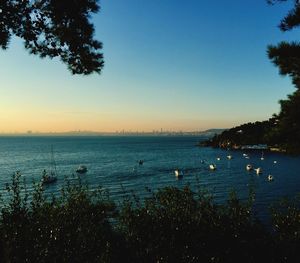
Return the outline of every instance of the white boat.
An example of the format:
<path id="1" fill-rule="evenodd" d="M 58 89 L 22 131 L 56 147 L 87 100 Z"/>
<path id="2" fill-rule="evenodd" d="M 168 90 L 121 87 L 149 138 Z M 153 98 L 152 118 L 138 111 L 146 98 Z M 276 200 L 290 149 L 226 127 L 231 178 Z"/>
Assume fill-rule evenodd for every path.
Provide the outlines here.
<path id="1" fill-rule="evenodd" d="M 243 157 L 249 156 L 245 153 L 243 153 Z"/>
<path id="2" fill-rule="evenodd" d="M 57 173 L 55 160 L 54 159 L 53 148 L 51 145 L 51 159 L 50 166 L 50 170 L 49 174 L 44 168 L 42 175 L 41 181 L 42 185 L 52 184 L 53 183 L 57 181 Z"/>
<path id="3" fill-rule="evenodd" d="M 260 159 L 263 160 L 264 160 L 264 152 L 262 150 L 262 154 Z"/>
<path id="4" fill-rule="evenodd" d="M 274 179 L 272 175 L 268 175 L 268 181 L 273 181 Z"/>
<path id="5" fill-rule="evenodd" d="M 253 168 L 251 164 L 247 164 L 246 166 L 246 170 L 249 171 L 253 170 Z"/>
<path id="6" fill-rule="evenodd" d="M 255 170 L 257 175 L 261 174 L 262 173 L 262 169 L 260 167 L 255 169 L 253 170 Z"/>
<path id="7" fill-rule="evenodd" d="M 256 145 L 245 145 L 241 146 L 241 149 L 244 150 L 266 150 L 268 149 L 268 145 L 264 144 L 258 144 Z"/>
<path id="8" fill-rule="evenodd" d="M 277 161 L 276 160 L 272 163 L 277 164 Z"/>
<path id="9" fill-rule="evenodd" d="M 227 159 L 231 160 L 229 159 L 232 159 L 232 157 L 233 156 L 229 155 L 228 154 Z"/>
<path id="10" fill-rule="evenodd" d="M 76 170 L 77 173 L 82 174 L 86 173 L 87 171 L 87 167 L 83 165 L 80 165 Z"/>
<path id="11" fill-rule="evenodd" d="M 216 165 L 214 164 L 210 164 L 209 167 L 210 170 L 216 170 Z"/>
<path id="12" fill-rule="evenodd" d="M 183 172 L 177 169 L 174 171 L 176 177 L 178 178 L 182 178 L 183 176 Z"/>
<path id="13" fill-rule="evenodd" d="M 219 157 L 217 157 L 217 160 L 220 161 L 222 159 Z"/>

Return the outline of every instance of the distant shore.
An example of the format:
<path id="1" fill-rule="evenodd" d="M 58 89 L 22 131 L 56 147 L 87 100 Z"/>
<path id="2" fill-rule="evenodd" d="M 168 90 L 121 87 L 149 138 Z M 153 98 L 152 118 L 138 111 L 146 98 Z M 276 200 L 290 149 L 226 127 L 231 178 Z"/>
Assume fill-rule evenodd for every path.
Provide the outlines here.
<path id="1" fill-rule="evenodd" d="M 25 133 L 0 133 L 0 137 L 15 136 L 29 136 L 27 137 L 34 136 L 205 136 L 210 137 L 220 133 L 226 129 L 208 129 L 210 130 L 198 131 L 150 131 L 144 131 L 146 132 L 133 131 L 135 132 L 129 131 L 103 132 L 85 131 L 81 131 L 59 132 L 33 132 L 29 131 Z"/>
<path id="2" fill-rule="evenodd" d="M 197 145 L 197 146 L 202 147 L 209 147 L 218 148 L 226 150 L 230 149 L 230 150 L 249 151 L 266 151 L 270 152 L 287 153 L 287 150 L 283 148 L 276 146 L 272 146 L 256 144 L 250 145 L 235 145 L 231 146 L 219 145 L 217 146 L 209 143 L 209 141 L 205 141 L 203 142 L 199 142 Z"/>

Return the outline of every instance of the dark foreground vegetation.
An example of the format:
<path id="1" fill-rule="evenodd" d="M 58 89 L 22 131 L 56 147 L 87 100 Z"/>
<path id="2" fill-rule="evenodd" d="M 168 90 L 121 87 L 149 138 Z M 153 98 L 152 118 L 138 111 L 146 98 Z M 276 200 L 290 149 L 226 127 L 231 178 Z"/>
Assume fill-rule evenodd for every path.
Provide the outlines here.
<path id="1" fill-rule="evenodd" d="M 24 190 L 24 186 L 20 181 L 20 175 L 13 175 L 12 184 L 6 188 L 11 195 L 10 199 L 1 205 L 0 236 L 0 262 L 299 262 L 300 232 L 300 219 L 299 200 L 278 204 L 271 210 L 272 220 L 267 226 L 260 223 L 253 215 L 251 210 L 253 195 L 249 195 L 249 202 L 241 202 L 233 192 L 225 205 L 216 205 L 211 196 L 200 190 L 195 193 L 188 187 L 181 189 L 170 187 L 159 190 L 153 194 L 149 189 L 149 197 L 141 201 L 134 195 L 129 198 L 125 198 L 121 205 L 116 206 L 101 189 L 91 191 L 79 181 L 75 183 L 66 183 L 59 197 L 46 198 L 40 185 L 35 185 L 35 191 L 29 195 Z"/>

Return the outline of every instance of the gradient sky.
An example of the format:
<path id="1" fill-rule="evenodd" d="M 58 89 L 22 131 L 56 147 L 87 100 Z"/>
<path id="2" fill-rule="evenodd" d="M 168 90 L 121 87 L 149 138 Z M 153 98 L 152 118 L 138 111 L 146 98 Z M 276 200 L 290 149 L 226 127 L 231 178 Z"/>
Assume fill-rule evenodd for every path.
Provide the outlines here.
<path id="1" fill-rule="evenodd" d="M 23 132 L 29 130 L 42 132 L 82 130 L 103 131 L 129 130 L 133 131 L 166 130 L 202 130 L 210 128 L 226 128 L 246 122 L 266 119 L 279 111 L 278 101 L 294 90 L 289 77 L 278 76 L 278 71 L 267 58 L 266 49 L 267 44 L 275 44 L 282 40 L 297 40 L 297 32 L 281 33 L 277 27 L 280 20 L 290 8 L 290 4 L 267 5 L 265 0 L 232 0 L 228 1 L 194 0 L 181 1 L 173 0 L 101 0 L 101 12 L 93 17 L 96 30 L 96 38 L 104 43 L 105 66 L 101 75 L 81 76 L 73 76 L 59 60 L 42 59 L 28 54 L 19 39 L 12 39 L 8 52 L 0 50 L 0 132 Z"/>

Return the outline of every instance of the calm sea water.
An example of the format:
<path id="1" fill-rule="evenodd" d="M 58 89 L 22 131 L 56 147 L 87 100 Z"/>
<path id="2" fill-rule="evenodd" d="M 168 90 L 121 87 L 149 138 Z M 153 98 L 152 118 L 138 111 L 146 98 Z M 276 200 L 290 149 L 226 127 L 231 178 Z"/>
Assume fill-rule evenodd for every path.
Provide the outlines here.
<path id="1" fill-rule="evenodd" d="M 194 188 L 199 185 L 208 189 L 214 194 L 216 201 L 224 201 L 231 190 L 235 189 L 242 199 L 247 197 L 250 185 L 255 186 L 256 196 L 256 208 L 263 211 L 274 201 L 285 196 L 293 196 L 300 191 L 300 157 L 296 157 L 272 153 L 264 153 L 265 160 L 260 160 L 261 152 L 249 152 L 250 159 L 245 159 L 240 151 L 226 151 L 218 149 L 195 147 L 197 142 L 203 140 L 203 137 L 188 136 L 122 137 L 106 137 L 0 137 L 0 187 L 2 194 L 6 183 L 10 182 L 11 176 L 18 169 L 26 179 L 29 189 L 33 180 L 40 181 L 42 170 L 50 168 L 51 150 L 52 145 L 58 173 L 58 182 L 47 187 L 46 192 L 58 192 L 66 176 L 74 174 L 77 167 L 81 164 L 88 166 L 88 172 L 81 176 L 92 188 L 100 185 L 109 190 L 112 198 L 119 199 L 124 193 L 124 189 L 142 195 L 146 194 L 145 188 L 149 187 L 154 190 L 161 187 L 170 186 L 182 187 L 187 184 Z M 247 172 L 245 168 L 249 162 L 255 167 L 262 167 L 263 173 L 258 176 L 252 172 Z M 175 178 L 174 171 L 177 167 L 184 171 L 184 176 L 180 181 Z M 218 166 L 216 171 L 210 171 L 207 163 L 214 163 Z M 268 182 L 266 177 L 271 173 L 274 177 L 274 181 Z M 229 153 L 234 157 L 231 161 L 226 158 Z M 140 159 L 144 160 L 144 165 L 137 165 Z M 201 160 L 207 160 L 202 164 Z M 218 156 L 221 160 L 217 161 Z"/>

